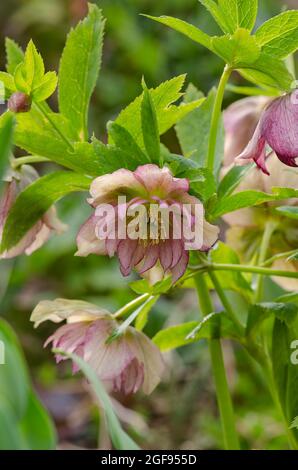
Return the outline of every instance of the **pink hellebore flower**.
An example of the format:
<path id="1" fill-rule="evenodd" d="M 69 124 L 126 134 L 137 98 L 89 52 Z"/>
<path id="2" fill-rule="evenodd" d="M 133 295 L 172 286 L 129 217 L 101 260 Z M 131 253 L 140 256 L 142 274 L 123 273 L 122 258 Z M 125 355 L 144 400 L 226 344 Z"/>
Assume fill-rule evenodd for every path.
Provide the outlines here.
<path id="1" fill-rule="evenodd" d="M 12 258 L 24 253 L 29 255 L 41 247 L 48 239 L 52 231 L 60 233 L 64 231 L 66 227 L 65 225 L 61 223 L 57 217 L 55 208 L 51 207 L 35 225 L 31 228 L 17 245 L 1 254 L 0 258 Z M 8 214 L 18 195 L 22 191 L 30 184 L 38 178 L 38 174 L 33 167 L 24 164 L 19 171 L 14 171 L 8 176 L 5 190 L 0 203 L 0 242 L 1 240 L 4 227 Z"/>
<path id="2" fill-rule="evenodd" d="M 253 136 L 264 108 L 273 100 L 273 99 L 265 96 L 254 96 L 238 100 L 228 107 L 224 112 L 225 143 L 224 164 L 227 165 L 234 163 L 235 158 L 245 149 L 248 143 Z"/>
<path id="3" fill-rule="evenodd" d="M 266 150 L 267 143 L 275 153 L 279 160 L 284 164 L 291 167 L 297 167 L 298 149 L 298 136 L 297 132 L 298 120 L 298 91 L 294 92 L 273 100 L 266 108 L 261 115 L 259 122 L 252 138 L 244 150 L 237 158 L 241 160 L 246 159 L 255 161 L 257 165 L 265 174 L 269 174 L 266 164 L 266 160 L 268 157 Z"/>
<path id="4" fill-rule="evenodd" d="M 160 168 L 152 163 L 138 167 L 134 172 L 124 169 L 118 170 L 111 174 L 99 177 L 94 180 L 90 187 L 91 198 L 88 202 L 95 208 L 95 212 L 80 229 L 77 239 L 78 249 L 77 256 L 86 256 L 92 253 L 113 256 L 117 253 L 120 263 L 121 272 L 125 276 L 129 275 L 134 267 L 142 275 L 158 265 L 164 273 L 171 273 L 174 281 L 178 280 L 185 272 L 189 259 L 189 254 L 186 248 L 187 243 L 183 232 L 179 238 L 174 237 L 172 227 L 167 238 L 162 236 L 163 228 L 160 220 L 152 219 L 149 210 L 150 203 L 156 205 L 160 208 L 179 209 L 180 215 L 187 203 L 190 207 L 189 220 L 190 228 L 197 227 L 199 222 L 202 232 L 202 243 L 197 249 L 207 251 L 214 245 L 218 238 L 219 229 L 206 221 L 203 216 L 203 206 L 199 200 L 189 194 L 189 183 L 187 179 L 174 178 L 168 168 Z M 104 238 L 99 234 L 101 221 L 98 211 L 102 204 L 111 204 L 115 209 L 117 219 L 117 227 L 119 227 L 119 213 L 126 214 L 129 208 L 144 206 L 146 210 L 148 225 L 146 229 L 147 237 L 131 238 L 128 229 L 124 238 L 120 238 L 118 229 L 113 235 Z M 120 208 L 118 201 L 118 196 L 126 196 L 126 203 Z M 150 228 L 155 225 L 157 229 L 157 237 L 152 240 Z M 198 220 L 194 206 L 201 207 L 202 220 Z M 107 232 L 112 234 L 112 229 L 108 227 Z"/>
<path id="5" fill-rule="evenodd" d="M 57 299 L 53 301 L 41 301 L 32 313 L 31 320 L 35 323 L 35 327 L 46 320 L 50 320 L 56 323 L 66 320 L 66 324 L 59 328 L 47 341 L 45 346 L 52 342 L 53 347 L 69 353 L 74 353 L 79 356 L 91 366 L 101 380 L 112 387 L 116 391 L 128 394 L 134 393 L 142 387 L 145 394 L 150 394 L 160 381 L 164 368 L 163 360 L 159 350 L 150 340 L 147 336 L 132 327 L 128 327 L 122 335 L 111 342 L 106 342 L 118 325 L 116 321 L 109 312 L 87 302 L 75 300 Z M 56 354 L 56 361 L 59 362 L 68 358 Z M 73 373 L 77 372 L 78 368 L 74 364 Z"/>

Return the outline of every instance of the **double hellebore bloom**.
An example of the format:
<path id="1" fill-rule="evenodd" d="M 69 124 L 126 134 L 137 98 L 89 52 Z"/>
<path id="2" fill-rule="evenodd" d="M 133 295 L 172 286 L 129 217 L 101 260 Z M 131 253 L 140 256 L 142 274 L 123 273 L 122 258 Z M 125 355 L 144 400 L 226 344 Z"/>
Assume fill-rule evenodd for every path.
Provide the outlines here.
<path id="1" fill-rule="evenodd" d="M 64 352 L 73 353 L 81 357 L 96 373 L 100 379 L 114 390 L 127 394 L 134 393 L 142 387 L 145 394 L 150 394 L 160 381 L 164 368 L 163 359 L 158 349 L 147 336 L 132 327 L 128 327 L 123 334 L 112 341 L 107 341 L 118 326 L 116 321 L 110 313 L 87 302 L 75 300 L 58 299 L 54 301 L 41 301 L 33 312 L 31 318 L 36 327 L 41 323 L 48 320 L 58 323 L 66 319 L 66 324 L 62 326 L 48 339 L 45 346 L 52 342 L 53 347 L 59 349 Z M 67 358 L 59 354 L 55 356 L 57 363 Z M 78 369 L 74 363 L 73 370 L 74 374 Z"/>
<path id="2" fill-rule="evenodd" d="M 160 168 L 152 163 L 138 167 L 134 172 L 124 169 L 118 170 L 111 174 L 99 177 L 94 180 L 90 187 L 91 198 L 87 201 L 94 207 L 95 211 L 80 230 L 77 238 L 78 250 L 77 255 L 86 256 L 92 253 L 113 256 L 117 253 L 120 263 L 120 268 L 123 275 L 128 276 L 134 267 L 142 275 L 158 265 L 163 273 L 171 273 L 174 281 L 178 280 L 185 272 L 189 259 L 189 249 L 209 250 L 217 240 L 219 230 L 204 219 L 204 211 L 202 203 L 195 197 L 189 194 L 189 183 L 187 179 L 174 178 L 168 168 Z M 162 214 L 164 210 L 169 214 L 168 225 Z M 107 207 L 108 216 L 102 217 Z M 108 207 L 112 207 L 113 211 L 108 211 Z"/>
<path id="3" fill-rule="evenodd" d="M 65 225 L 61 223 L 57 217 L 55 208 L 51 207 L 35 225 L 31 228 L 17 245 L 1 254 L 1 258 L 10 258 L 15 257 L 23 253 L 29 255 L 41 247 L 48 239 L 52 231 L 60 233 L 65 230 Z M 8 176 L 5 190 L 0 201 L 0 240 L 1 242 L 4 227 L 8 214 L 18 195 L 22 191 L 29 185 L 38 178 L 38 174 L 33 167 L 24 164 L 19 171 L 12 171 Z"/>
<path id="4" fill-rule="evenodd" d="M 253 160 L 257 165 L 265 174 L 269 174 L 266 162 L 268 155 L 266 146 L 269 145 L 281 162 L 286 165 L 292 167 L 297 167 L 298 149 L 298 136 L 297 132 L 298 120 L 298 92 L 295 91 L 290 94 L 285 95 L 272 101 L 263 112 L 253 136 L 247 146 L 237 158 L 241 160 L 244 159 Z"/>

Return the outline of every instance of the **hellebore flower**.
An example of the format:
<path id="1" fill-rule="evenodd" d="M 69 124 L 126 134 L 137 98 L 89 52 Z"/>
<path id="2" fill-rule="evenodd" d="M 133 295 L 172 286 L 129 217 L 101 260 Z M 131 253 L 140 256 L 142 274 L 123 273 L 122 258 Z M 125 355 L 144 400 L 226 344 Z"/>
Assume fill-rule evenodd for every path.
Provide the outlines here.
<path id="1" fill-rule="evenodd" d="M 120 268 L 123 275 L 128 276 L 134 267 L 142 275 L 149 272 L 153 268 L 159 266 L 163 274 L 171 273 L 174 281 L 178 280 L 185 272 L 189 260 L 188 245 L 190 241 L 187 237 L 185 231 L 175 234 L 175 227 L 182 224 L 182 214 L 187 223 L 188 232 L 193 233 L 194 229 L 196 234 L 201 233 L 200 241 L 193 244 L 191 249 L 208 250 L 214 245 L 218 238 L 219 229 L 207 222 L 204 218 L 204 210 L 201 202 L 195 197 L 189 194 L 189 183 L 187 179 L 174 178 L 168 168 L 160 168 L 152 163 L 139 167 L 133 172 L 125 169 L 121 169 L 114 172 L 97 178 L 92 182 L 90 190 L 91 198 L 87 201 L 95 208 L 95 212 L 80 229 L 77 239 L 78 249 L 77 256 L 86 256 L 92 253 L 103 255 L 107 254 L 111 257 L 117 254 L 120 262 Z M 145 209 L 145 226 L 141 222 L 142 228 L 138 234 L 127 225 L 124 233 L 120 234 L 120 226 L 122 221 L 128 215 L 130 210 Z M 154 215 L 151 211 L 152 206 L 159 210 L 164 209 L 172 211 L 168 233 L 165 228 L 162 220 L 159 215 Z M 99 216 L 105 204 L 111 205 L 114 209 L 110 222 L 104 221 L 107 236 L 102 235 L 103 219 Z M 119 202 L 119 196 L 124 197 L 125 202 Z M 117 217 L 116 230 L 114 221 Z"/>
<path id="2" fill-rule="evenodd" d="M 1 254 L 0 258 L 12 258 L 24 253 L 29 255 L 41 247 L 48 239 L 52 231 L 59 233 L 63 232 L 65 230 L 66 226 L 60 222 L 57 217 L 55 208 L 51 207 L 35 225 L 31 228 L 17 245 Z M 34 168 L 28 165 L 23 165 L 19 171 L 14 171 L 8 176 L 5 190 L 0 201 L 0 242 L 1 242 L 3 231 L 8 214 L 18 195 L 22 191 L 30 184 L 38 178 L 38 174 Z"/>
<path id="3" fill-rule="evenodd" d="M 238 100 L 228 107 L 224 112 L 225 146 L 224 161 L 226 165 L 232 164 L 237 156 L 245 149 L 248 143 L 253 136 L 259 121 L 261 115 L 266 106 L 272 101 L 272 98 L 264 96 L 254 96 Z"/>
<path id="4" fill-rule="evenodd" d="M 297 91 L 273 100 L 266 108 L 261 115 L 259 122 L 252 138 L 244 150 L 236 159 L 241 160 L 246 159 L 255 161 L 257 165 L 265 174 L 270 175 L 266 164 L 266 160 L 268 157 L 266 145 L 269 145 L 280 161 L 284 164 L 291 167 L 297 167 L 298 149 L 298 138 L 297 134 L 298 116 L 298 106 Z"/>
<path id="5" fill-rule="evenodd" d="M 57 299 L 53 301 L 43 301 L 39 303 L 33 312 L 31 318 L 36 328 L 41 323 L 48 320 L 58 323 L 66 319 L 66 324 L 61 327 L 46 341 L 45 346 L 52 342 L 53 347 L 69 353 L 74 353 L 79 356 L 92 367 L 100 379 L 108 385 L 112 386 L 113 390 L 127 394 L 136 393 L 141 387 L 145 394 L 150 394 L 160 381 L 164 368 L 163 360 L 159 350 L 146 335 L 129 326 L 122 335 L 111 342 L 107 341 L 118 326 L 117 322 L 109 312 L 87 302 L 75 300 Z M 68 358 L 56 354 L 56 361 L 59 362 Z M 72 372 L 77 373 L 78 369 L 74 364 Z"/>

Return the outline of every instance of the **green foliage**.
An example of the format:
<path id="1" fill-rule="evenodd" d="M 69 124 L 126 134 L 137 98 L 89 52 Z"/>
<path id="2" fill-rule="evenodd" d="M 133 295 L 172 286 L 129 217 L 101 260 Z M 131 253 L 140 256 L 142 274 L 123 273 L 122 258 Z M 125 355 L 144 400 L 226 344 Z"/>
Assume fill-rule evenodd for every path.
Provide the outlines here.
<path id="1" fill-rule="evenodd" d="M 256 20 L 258 8 L 258 0 L 220 0 L 217 2 L 213 0 L 199 0 L 207 9 L 221 28 L 226 33 L 234 33 L 239 28 L 244 28 L 250 31 L 253 29 Z"/>
<path id="2" fill-rule="evenodd" d="M 244 29 L 239 29 L 232 35 L 227 35 L 213 38 L 212 43 L 214 51 L 228 64 L 233 68 L 238 68 L 242 65 L 247 65 L 255 63 L 258 59 L 260 57 L 261 49 L 258 45 L 256 39 L 250 35 L 248 31 Z"/>
<path id="3" fill-rule="evenodd" d="M 211 120 L 216 94 L 216 90 L 212 89 L 199 108 L 194 110 L 181 120 L 175 127 L 177 134 L 184 156 L 194 161 L 200 166 L 204 166 L 208 150 L 210 128 L 211 126 Z M 216 149 L 215 168 L 217 173 L 221 165 L 224 149 L 224 136 L 223 123 L 221 119 L 220 127 L 217 140 Z M 186 105 L 194 100 L 198 100 L 203 99 L 202 94 L 194 85 L 190 84 L 187 89 L 184 99 Z"/>
<path id="4" fill-rule="evenodd" d="M 148 155 L 151 161 L 156 164 L 160 164 L 160 147 L 159 130 L 157 116 L 155 107 L 150 93 L 146 86 L 144 88 L 143 97 L 141 107 L 141 118 L 142 130 L 144 141 L 145 148 Z"/>
<path id="5" fill-rule="evenodd" d="M 276 211 L 282 215 L 287 217 L 291 219 L 297 220 L 298 218 L 298 208 L 294 206 L 283 206 L 276 208 Z"/>
<path id="6" fill-rule="evenodd" d="M 217 194 L 220 199 L 226 197 L 230 196 L 240 183 L 243 177 L 245 177 L 255 164 L 249 164 L 251 165 L 239 166 L 234 166 L 228 171 L 220 182 L 218 188 Z"/>
<path id="7" fill-rule="evenodd" d="M 271 302 L 267 303 L 262 303 L 251 306 L 248 316 L 246 330 L 246 334 L 251 337 L 261 331 L 261 326 L 263 322 L 269 318 L 276 318 L 282 321 L 284 321 L 290 326 L 294 322 L 296 318 L 298 313 L 298 308 L 296 304 L 290 303 L 275 303 Z"/>
<path id="8" fill-rule="evenodd" d="M 23 355 L 16 337 L 7 323 L 2 320 L 0 322 L 0 339 L 5 347 L 5 363 L 0 365 L 0 424 L 2 431 L 0 437 L 0 449 L 5 450 L 42 450 L 54 449 L 56 444 L 56 437 L 53 425 L 48 415 L 34 393 L 30 383 L 26 366 Z"/>
<path id="9" fill-rule="evenodd" d="M 159 331 L 153 339 L 154 343 L 159 347 L 161 351 L 168 351 L 174 349 L 205 339 L 216 339 L 220 338 L 239 339 L 239 335 L 233 323 L 223 311 L 219 313 L 212 313 L 206 317 L 200 322 L 191 322 L 175 326 Z"/>
<path id="10" fill-rule="evenodd" d="M 65 195 L 75 191 L 84 191 L 89 189 L 90 183 L 90 179 L 83 175 L 70 172 L 55 172 L 44 176 L 34 182 L 30 185 L 17 197 L 16 201 L 10 211 L 4 227 L 1 246 L 2 252 L 16 245 L 28 231 L 44 214 L 55 202 Z"/>
<path id="11" fill-rule="evenodd" d="M 14 73 L 14 79 L 16 90 L 23 92 L 32 97 L 34 102 L 39 102 L 45 100 L 54 93 L 57 85 L 57 77 L 55 72 L 45 72 L 43 60 L 41 56 L 38 52 L 32 40 L 31 39 L 26 49 L 23 62 L 20 62 L 16 67 Z"/>
<path id="12" fill-rule="evenodd" d="M 17 67 L 24 59 L 24 55 L 23 51 L 17 43 L 13 40 L 7 37 L 5 40 L 6 58 L 6 69 L 9 74 L 14 75 L 14 73 Z"/>
<path id="13" fill-rule="evenodd" d="M 87 117 L 90 99 L 95 87 L 101 62 L 101 58 L 104 27 L 105 22 L 100 11 L 97 6 L 93 4 L 89 4 L 89 15 L 81 22 L 69 33 L 61 59 L 59 75 L 59 107 L 60 111 L 71 123 L 79 139 L 83 140 L 87 140 L 88 136 L 87 125 Z"/>
<path id="14" fill-rule="evenodd" d="M 298 13 L 297 9 L 292 11 L 286 11 L 277 16 L 274 17 L 265 22 L 256 32 L 255 37 L 263 52 L 271 56 L 281 59 L 286 57 L 297 50 L 298 46 Z"/>

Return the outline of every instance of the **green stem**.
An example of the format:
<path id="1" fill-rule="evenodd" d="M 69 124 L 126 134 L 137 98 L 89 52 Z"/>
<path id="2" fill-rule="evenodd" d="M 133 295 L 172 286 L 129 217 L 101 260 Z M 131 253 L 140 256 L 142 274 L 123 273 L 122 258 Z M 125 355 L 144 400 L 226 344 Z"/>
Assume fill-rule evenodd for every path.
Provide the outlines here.
<path id="1" fill-rule="evenodd" d="M 261 265 L 264 267 L 271 266 L 274 262 L 281 259 L 288 258 L 296 254 L 297 252 L 297 248 L 296 250 L 292 250 L 287 252 L 277 254 L 273 256 L 267 260 Z"/>
<path id="2" fill-rule="evenodd" d="M 229 450 L 239 450 L 240 447 L 235 426 L 235 422 L 232 402 L 229 391 L 226 375 L 223 357 L 220 340 L 216 339 L 211 339 L 209 342 L 209 346 L 211 357 L 212 366 L 215 382 L 218 403 L 221 419 L 225 448 Z M 206 316 L 214 311 L 209 291 L 204 278 L 203 275 L 196 275 L 195 280 L 201 310 L 204 316 Z"/>
<path id="3" fill-rule="evenodd" d="M 210 271 L 209 276 L 212 282 L 220 300 L 226 312 L 237 328 L 242 335 L 244 331 L 244 330 L 243 326 L 235 314 L 231 305 L 223 289 L 222 288 L 220 283 L 215 272 Z"/>
<path id="4" fill-rule="evenodd" d="M 186 276 L 183 280 L 185 280 L 195 276 L 198 272 L 211 271 L 226 271 L 239 272 L 260 274 L 264 275 L 291 278 L 298 278 L 298 272 L 293 272 L 273 269 L 262 267 L 246 265 L 228 264 L 216 263 L 208 265 L 193 266 L 190 268 L 194 271 L 191 274 Z"/>
<path id="5" fill-rule="evenodd" d="M 130 302 L 113 314 L 113 316 L 115 319 L 123 316 L 130 312 L 132 310 L 138 307 L 146 301 L 150 296 L 151 295 L 146 293 L 138 297 Z"/>
<path id="6" fill-rule="evenodd" d="M 16 159 L 13 160 L 11 164 L 12 168 L 15 169 L 21 166 L 22 165 L 26 164 L 39 163 L 51 161 L 48 158 L 39 156 L 23 156 L 25 157 L 20 157 Z"/>
<path id="7" fill-rule="evenodd" d="M 228 65 L 226 65 L 222 74 L 218 88 L 213 110 L 211 122 L 211 127 L 210 131 L 208 151 L 207 162 L 207 167 L 213 172 L 214 168 L 214 164 L 215 158 L 217 137 L 220 119 L 225 88 L 230 77 L 232 70 Z"/>
<path id="8" fill-rule="evenodd" d="M 46 111 L 39 103 L 35 103 L 35 105 L 37 108 L 45 118 L 50 124 L 56 133 L 67 145 L 70 149 L 72 151 L 74 151 L 74 148 L 72 144 L 68 138 L 62 133 L 50 116 Z"/>
<path id="9" fill-rule="evenodd" d="M 271 238 L 276 228 L 276 223 L 269 220 L 266 224 L 262 239 L 259 256 L 258 263 L 260 266 L 265 262 Z M 256 280 L 255 303 L 260 302 L 263 296 L 264 284 L 264 278 L 260 273 Z"/>

